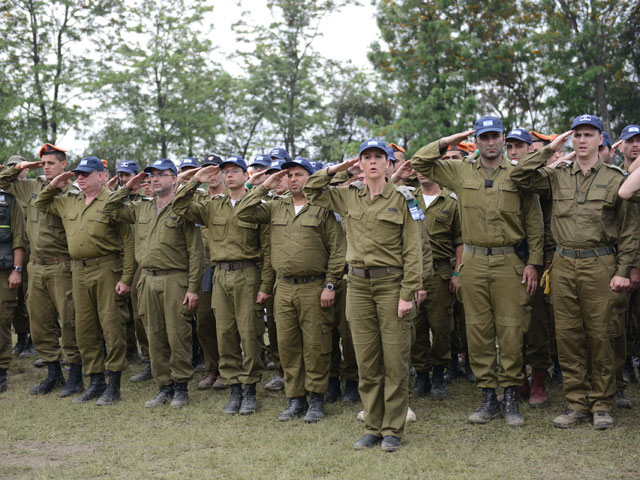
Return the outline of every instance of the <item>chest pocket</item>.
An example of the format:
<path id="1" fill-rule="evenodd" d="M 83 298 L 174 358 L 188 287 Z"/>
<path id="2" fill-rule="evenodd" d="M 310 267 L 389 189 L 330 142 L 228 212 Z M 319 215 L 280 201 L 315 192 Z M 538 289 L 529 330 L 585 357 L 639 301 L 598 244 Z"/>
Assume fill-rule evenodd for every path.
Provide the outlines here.
<path id="1" fill-rule="evenodd" d="M 178 245 L 181 243 L 180 239 L 182 231 L 181 226 L 181 222 L 177 216 L 170 216 L 163 220 L 163 231 L 160 237 L 160 241 L 165 244 L 170 245 Z"/>
<path id="2" fill-rule="evenodd" d="M 576 203 L 575 196 L 575 189 L 563 188 L 565 189 L 558 189 L 553 192 L 553 207 L 552 214 L 559 218 L 571 216 Z"/>
<path id="3" fill-rule="evenodd" d="M 483 203 L 480 197 L 480 190 L 482 186 L 482 181 L 479 179 L 466 179 L 462 181 L 459 193 L 459 202 L 463 209 L 474 208 L 480 207 Z"/>
<path id="4" fill-rule="evenodd" d="M 592 207 L 588 209 L 594 220 L 601 219 L 606 223 L 612 222 L 615 215 L 615 196 L 613 192 L 605 188 L 594 188 L 592 187 L 587 197 L 587 203 Z"/>
<path id="5" fill-rule="evenodd" d="M 398 212 L 394 212 L 384 211 L 386 212 L 381 212 L 376 215 L 375 236 L 377 241 L 382 244 L 387 245 L 401 241 L 401 236 L 403 220 L 402 214 Z M 404 209 L 408 207 L 403 205 Z"/>
<path id="6" fill-rule="evenodd" d="M 500 185 L 500 204 L 501 210 L 512 213 L 516 213 L 520 212 L 521 207 L 520 202 L 520 194 L 516 186 L 510 182 Z"/>
<path id="7" fill-rule="evenodd" d="M 302 226 L 307 227 L 317 227 L 321 224 L 321 220 L 318 216 L 312 215 L 305 215 L 301 220 L 301 222 Z"/>
<path id="8" fill-rule="evenodd" d="M 430 235 L 434 232 L 448 231 L 451 229 L 450 224 L 450 214 L 439 211 L 432 212 L 428 212 L 426 226 L 427 224 L 427 230 Z"/>
<path id="9" fill-rule="evenodd" d="M 238 220 L 237 221 L 238 226 L 244 228 L 248 229 L 252 229 L 254 230 L 258 228 L 258 224 L 251 223 Z"/>
<path id="10" fill-rule="evenodd" d="M 87 221 L 87 226 L 88 232 L 90 236 L 98 238 L 102 238 L 111 237 L 112 233 L 110 223 L 108 219 L 104 217 L 99 218 L 91 219 Z"/>

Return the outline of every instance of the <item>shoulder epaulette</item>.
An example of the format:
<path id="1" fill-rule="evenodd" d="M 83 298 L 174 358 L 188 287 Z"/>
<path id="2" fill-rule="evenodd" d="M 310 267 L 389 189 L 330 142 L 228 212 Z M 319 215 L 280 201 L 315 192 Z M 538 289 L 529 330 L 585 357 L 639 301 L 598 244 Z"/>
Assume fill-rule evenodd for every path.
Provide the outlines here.
<path id="1" fill-rule="evenodd" d="M 554 167 L 552 168 L 556 169 L 561 168 L 565 168 L 569 167 L 573 165 L 573 163 L 568 161 L 562 161 Z"/>
<path id="2" fill-rule="evenodd" d="M 82 193 L 81 190 L 75 189 L 71 189 L 67 191 L 67 194 L 72 195 L 80 195 Z"/>
<path id="3" fill-rule="evenodd" d="M 200 194 L 207 194 L 207 192 L 204 188 L 198 187 L 196 191 Z"/>
<path id="4" fill-rule="evenodd" d="M 448 194 L 449 194 L 449 196 L 457 201 L 457 195 L 453 192 L 450 191 Z"/>
<path id="5" fill-rule="evenodd" d="M 223 193 L 219 193 L 221 194 L 217 194 L 211 197 L 212 201 L 214 199 L 221 199 L 226 197 L 227 196 Z"/>
<path id="6" fill-rule="evenodd" d="M 396 185 L 396 190 L 404 196 L 407 201 L 410 200 L 416 200 L 412 192 L 416 189 L 413 187 L 411 187 L 403 185 Z"/>
<path id="7" fill-rule="evenodd" d="M 626 172 L 621 168 L 615 165 L 605 163 L 605 166 L 609 168 L 619 172 L 620 173 L 624 176 L 628 176 L 629 175 L 628 172 Z"/>
<path id="8" fill-rule="evenodd" d="M 510 162 L 511 165 L 514 166 L 518 165 L 518 161 L 517 160 L 513 160 L 513 158 Z"/>
<path id="9" fill-rule="evenodd" d="M 424 221 L 425 219 L 424 213 L 417 202 L 412 192 L 415 188 L 402 185 L 395 186 L 397 191 L 404 196 L 410 213 L 413 220 L 417 221 L 419 220 Z"/>
<path id="10" fill-rule="evenodd" d="M 352 187 L 358 189 L 358 190 L 362 190 L 364 188 L 364 184 L 363 182 L 358 180 L 351 183 L 349 185 L 350 189 Z"/>
<path id="11" fill-rule="evenodd" d="M 143 201 L 149 202 L 153 201 L 153 199 L 154 197 L 141 196 L 143 197 L 140 197 L 140 200 Z"/>
<path id="12" fill-rule="evenodd" d="M 44 182 L 46 181 L 46 177 L 44 175 L 40 175 L 35 178 L 38 180 Z"/>

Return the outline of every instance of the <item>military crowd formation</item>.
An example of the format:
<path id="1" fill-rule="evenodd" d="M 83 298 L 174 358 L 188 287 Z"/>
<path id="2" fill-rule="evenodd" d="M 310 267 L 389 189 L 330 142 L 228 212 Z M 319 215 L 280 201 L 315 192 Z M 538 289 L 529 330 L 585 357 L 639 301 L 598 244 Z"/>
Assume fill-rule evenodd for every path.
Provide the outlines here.
<path id="1" fill-rule="evenodd" d="M 284 391 L 288 404 L 277 420 L 313 423 L 323 419 L 325 402 L 362 402 L 365 432 L 353 445 L 356 450 L 377 446 L 391 452 L 400 448 L 409 410 L 409 396 L 446 398 L 446 382 L 464 376 L 483 392 L 480 404 L 467 420 L 480 425 L 499 417 L 513 427 L 525 425 L 518 401 L 540 408 L 549 406 L 546 381 L 561 382 L 567 408 L 550 416 L 554 426 L 565 429 L 589 420 L 598 431 L 614 426 L 613 408 L 632 408 L 624 388 L 636 379 L 633 355 L 637 355 L 640 272 L 639 170 L 640 126 L 626 125 L 614 146 L 596 115 L 576 116 L 568 132 L 551 136 L 518 127 L 506 132 L 499 117 L 480 117 L 472 130 L 435 140 L 405 160 L 402 146 L 373 139 L 363 142 L 357 158 L 329 165 L 291 157 L 280 147 L 247 163 L 239 156 L 206 155 L 204 161 L 159 159 L 141 171 L 134 161 L 122 161 L 111 179 L 104 160 L 88 156 L 68 172 L 66 149 L 47 143 L 39 150 L 39 162 L 11 156 L 0 174 L 0 393 L 10 387 L 11 356 L 35 354 L 48 375 L 29 392 L 34 395 L 57 393 L 75 403 L 115 404 L 121 398 L 121 375 L 130 359 L 140 356 L 148 365 L 129 380 L 156 382 L 146 408 L 183 407 L 189 403 L 188 386 L 201 362 L 204 366 L 198 389 L 227 389 L 230 396 L 223 413 L 249 415 L 258 410 L 257 386 L 270 363 L 274 375 L 263 388 Z M 625 158 L 622 168 L 611 164 L 616 149 Z M 28 172 L 41 169 L 42 176 L 27 179 Z M 18 340 L 12 352 L 12 323 Z"/>

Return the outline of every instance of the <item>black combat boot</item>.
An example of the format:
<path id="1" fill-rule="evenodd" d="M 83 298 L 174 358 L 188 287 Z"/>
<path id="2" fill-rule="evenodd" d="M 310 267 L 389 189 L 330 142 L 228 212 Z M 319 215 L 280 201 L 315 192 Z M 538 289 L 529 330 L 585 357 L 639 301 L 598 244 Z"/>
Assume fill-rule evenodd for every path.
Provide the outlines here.
<path id="1" fill-rule="evenodd" d="M 500 416 L 501 412 L 499 403 L 497 400 L 495 389 L 487 388 L 482 388 L 483 398 L 482 402 L 478 409 L 471 414 L 468 419 L 470 423 L 485 424 L 491 420 Z"/>
<path id="2" fill-rule="evenodd" d="M 36 353 L 35 348 L 32 341 L 32 337 L 29 335 L 24 349 L 18 356 L 18 358 L 28 358 L 35 357 Z"/>
<path id="3" fill-rule="evenodd" d="M 448 369 L 444 376 L 444 380 L 447 382 L 451 382 L 456 380 L 459 376 L 464 376 L 464 374 L 460 368 L 460 365 L 458 359 L 458 355 L 455 353 L 451 353 L 451 361 Z"/>
<path id="4" fill-rule="evenodd" d="M 7 389 L 7 373 L 6 369 L 0 369 L 0 393 L 5 392 Z"/>
<path id="5" fill-rule="evenodd" d="M 60 397 L 67 397 L 77 393 L 81 393 L 84 389 L 84 386 L 82 372 L 82 364 L 70 364 L 70 368 L 68 380 L 60 392 Z"/>
<path id="6" fill-rule="evenodd" d="M 256 412 L 258 408 L 257 404 L 256 391 L 256 383 L 245 385 L 241 403 L 238 413 L 241 415 L 248 415 L 252 414 Z"/>
<path id="7" fill-rule="evenodd" d="M 559 385 L 563 385 L 563 376 L 562 372 L 561 367 L 557 358 L 555 358 L 554 361 L 552 377 L 555 382 Z"/>
<path id="8" fill-rule="evenodd" d="M 342 400 L 343 403 L 355 403 L 360 401 L 360 397 L 358 389 L 358 380 L 346 380 L 344 394 Z"/>
<path id="9" fill-rule="evenodd" d="M 226 413 L 233 414 L 238 413 L 243 399 L 242 390 L 242 384 L 232 384 L 231 387 L 231 391 L 230 400 L 223 408 L 223 412 Z"/>
<path id="10" fill-rule="evenodd" d="M 518 401 L 516 397 L 518 386 L 511 386 L 504 389 L 504 393 L 503 408 L 505 421 L 508 426 L 516 427 L 524 425 L 525 421 L 523 415 L 519 412 Z"/>
<path id="11" fill-rule="evenodd" d="M 28 340 L 28 333 L 18 333 L 17 336 L 17 340 L 15 345 L 12 350 L 12 355 L 18 356 L 24 351 L 27 346 Z"/>
<path id="12" fill-rule="evenodd" d="M 61 370 L 61 366 L 59 360 L 54 362 L 46 362 L 48 371 L 48 375 L 40 384 L 33 387 L 29 390 L 31 395 L 42 395 L 47 394 L 54 390 L 57 387 L 65 385 L 64 377 Z"/>
<path id="13" fill-rule="evenodd" d="M 120 399 L 120 390 L 121 372 L 108 372 L 109 382 L 106 389 L 99 399 L 97 400 L 96 405 L 101 406 L 115 405 Z"/>
<path id="14" fill-rule="evenodd" d="M 625 359 L 625 363 L 624 367 L 623 376 L 624 381 L 629 384 L 634 383 L 638 383 L 638 379 L 634 369 L 633 360 L 631 356 L 627 356 Z"/>
<path id="15" fill-rule="evenodd" d="M 172 383 L 171 385 L 167 385 L 159 387 L 159 392 L 156 397 L 149 401 L 145 402 L 145 408 L 155 408 L 165 404 L 171 401 L 174 395 L 174 389 Z"/>
<path id="16" fill-rule="evenodd" d="M 475 383 L 475 376 L 470 365 L 470 363 L 468 355 L 467 354 L 467 359 L 465 364 L 464 366 L 464 370 L 467 381 L 471 383 Z"/>
<path id="17" fill-rule="evenodd" d="M 303 415 L 307 409 L 308 405 L 305 397 L 296 397 L 290 399 L 287 409 L 286 409 L 279 415 L 278 420 L 281 421 L 288 421 L 296 419 Z"/>
<path id="18" fill-rule="evenodd" d="M 440 366 L 435 366 L 437 367 L 433 367 L 432 384 L 431 389 L 430 396 L 434 398 L 445 398 L 447 394 L 444 381 L 444 367 Z"/>
<path id="19" fill-rule="evenodd" d="M 141 371 L 137 374 L 130 377 L 130 381 L 133 382 L 144 382 L 152 379 L 152 373 L 150 363 L 148 362 L 144 370 Z"/>
<path id="20" fill-rule="evenodd" d="M 90 375 L 90 383 L 88 388 L 80 395 L 73 398 L 72 403 L 81 403 L 90 401 L 101 396 L 105 391 L 107 387 L 106 386 L 104 375 L 103 373 L 94 373 Z"/>
<path id="21" fill-rule="evenodd" d="M 336 402 L 341 395 L 342 394 L 341 390 L 340 381 L 340 377 L 330 377 L 328 381 L 328 387 L 324 397 L 324 403 L 332 403 Z"/>
<path id="22" fill-rule="evenodd" d="M 173 399 L 171 402 L 171 408 L 181 408 L 185 406 L 189 403 L 188 390 L 187 383 L 179 383 L 175 382 L 174 385 L 174 394 Z"/>
<path id="23" fill-rule="evenodd" d="M 413 397 L 420 398 L 426 396 L 431 389 L 431 385 L 430 376 L 428 371 L 418 371 L 414 382 L 413 391 Z"/>
<path id="24" fill-rule="evenodd" d="M 304 418 L 304 422 L 309 423 L 316 423 L 324 418 L 324 413 L 323 406 L 324 396 L 321 394 L 312 392 L 310 396 L 309 408 Z"/>

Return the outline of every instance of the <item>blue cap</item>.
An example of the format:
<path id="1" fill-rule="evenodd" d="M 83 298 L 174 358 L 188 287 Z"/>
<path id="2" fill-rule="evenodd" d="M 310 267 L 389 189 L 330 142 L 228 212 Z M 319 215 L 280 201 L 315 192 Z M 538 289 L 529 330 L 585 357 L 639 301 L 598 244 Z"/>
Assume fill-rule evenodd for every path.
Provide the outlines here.
<path id="1" fill-rule="evenodd" d="M 484 133 L 489 132 L 494 132 L 503 133 L 504 129 L 500 119 L 494 116 L 484 116 L 476 121 L 474 128 L 476 137 Z"/>
<path id="2" fill-rule="evenodd" d="M 138 174 L 139 172 L 139 168 L 136 162 L 134 161 L 122 161 L 116 171 L 116 173 L 118 173 L 123 172 L 121 173 Z"/>
<path id="3" fill-rule="evenodd" d="M 376 148 L 383 151 L 384 153 L 388 155 L 388 148 L 385 142 L 381 141 L 377 139 L 371 139 L 362 143 L 360 147 L 359 156 L 367 149 Z"/>
<path id="4" fill-rule="evenodd" d="M 177 175 L 177 170 L 176 166 L 172 160 L 168 159 L 158 159 L 151 165 L 145 168 L 144 171 L 146 173 L 151 173 L 152 169 L 163 170 L 170 170 L 175 175 Z"/>
<path id="5" fill-rule="evenodd" d="M 274 160 L 272 161 L 271 161 L 266 171 L 269 172 L 281 171 L 282 169 L 282 165 L 286 162 L 283 160 Z"/>
<path id="6" fill-rule="evenodd" d="M 192 157 L 187 157 L 182 160 L 182 161 L 179 166 L 180 171 L 181 170 L 186 167 L 187 168 L 196 168 L 200 167 L 196 159 Z"/>
<path id="7" fill-rule="evenodd" d="M 315 162 L 310 162 L 313 167 L 314 167 L 315 171 L 321 170 L 321 169 L 325 168 L 325 166 L 322 162 L 318 161 L 313 161 Z"/>
<path id="8" fill-rule="evenodd" d="M 270 151 L 269 156 L 269 157 L 274 158 L 281 160 L 290 161 L 290 157 L 288 153 L 285 149 L 281 148 L 275 148 Z"/>
<path id="9" fill-rule="evenodd" d="M 623 130 L 620 137 L 621 140 L 627 140 L 633 137 L 633 136 L 640 135 L 640 126 L 631 124 L 632 125 L 627 125 Z"/>
<path id="10" fill-rule="evenodd" d="M 387 156 L 390 161 L 394 163 L 397 161 L 393 148 L 389 146 L 387 146 L 386 149 Z"/>
<path id="11" fill-rule="evenodd" d="M 533 140 L 529 132 L 522 128 L 515 128 L 508 132 L 507 136 L 506 136 L 505 140 L 512 139 L 518 140 L 526 143 L 530 145 L 532 144 Z"/>
<path id="12" fill-rule="evenodd" d="M 100 171 L 100 172 L 104 171 L 104 165 L 101 160 L 94 156 L 90 156 L 82 159 L 81 160 L 78 165 L 72 172 L 82 172 L 89 173 L 95 171 Z"/>
<path id="13" fill-rule="evenodd" d="M 578 116 L 573 119 L 571 127 L 572 130 L 581 125 L 588 125 L 592 126 L 596 128 L 602 133 L 602 126 L 601 119 L 595 115 L 583 114 L 585 115 Z"/>
<path id="14" fill-rule="evenodd" d="M 220 164 L 220 168 L 222 169 L 229 165 L 234 165 L 240 167 L 243 171 L 247 172 L 247 166 L 245 162 L 242 157 L 238 156 L 230 156 L 224 161 Z"/>
<path id="15" fill-rule="evenodd" d="M 284 169 L 286 169 L 298 166 L 303 168 L 307 170 L 311 175 L 317 170 L 311 162 L 307 159 L 301 157 L 297 157 L 292 160 L 287 162 L 283 162 L 282 167 Z"/>
<path id="16" fill-rule="evenodd" d="M 603 135 L 603 139 L 601 144 L 600 146 L 608 147 L 610 150 L 612 147 L 612 143 L 609 136 L 607 132 L 603 132 L 602 135 Z"/>
<path id="17" fill-rule="evenodd" d="M 267 168 L 269 168 L 271 164 L 271 157 L 266 155 L 257 155 L 253 160 L 248 166 L 251 167 L 258 165 L 256 166 L 261 166 Z"/>
<path id="18" fill-rule="evenodd" d="M 201 165 L 202 167 L 209 166 L 219 166 L 222 162 L 222 160 L 220 156 L 213 154 L 211 154 L 206 156 Z"/>

